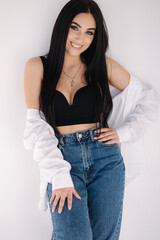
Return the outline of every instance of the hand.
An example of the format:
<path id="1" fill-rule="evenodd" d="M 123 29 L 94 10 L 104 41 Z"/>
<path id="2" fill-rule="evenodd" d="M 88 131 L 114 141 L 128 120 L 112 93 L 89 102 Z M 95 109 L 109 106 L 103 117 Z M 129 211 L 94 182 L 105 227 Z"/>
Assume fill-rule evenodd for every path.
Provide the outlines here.
<path id="1" fill-rule="evenodd" d="M 107 141 L 107 142 L 103 143 L 105 144 L 109 144 L 118 143 L 120 142 L 120 140 L 116 131 L 117 130 L 115 130 L 111 128 L 101 128 L 101 132 L 104 132 L 102 133 L 98 136 L 96 137 L 95 135 L 94 139 L 99 139 L 97 140 L 101 142 L 103 141 Z M 100 133 L 100 129 L 99 129 L 95 131 L 96 133 Z M 110 140 L 108 141 L 107 140 Z"/>
<path id="2" fill-rule="evenodd" d="M 68 207 L 69 210 L 71 210 L 72 204 L 72 192 L 73 194 L 76 198 L 81 199 L 81 198 L 77 192 L 74 187 L 66 187 L 68 188 L 64 188 L 53 190 L 52 192 L 52 196 L 50 200 L 50 202 L 51 204 L 54 199 L 54 203 L 52 208 L 52 212 L 54 212 L 58 203 L 58 202 L 60 198 L 59 208 L 58 212 L 60 213 L 62 212 L 65 200 L 66 196 L 67 197 Z"/>

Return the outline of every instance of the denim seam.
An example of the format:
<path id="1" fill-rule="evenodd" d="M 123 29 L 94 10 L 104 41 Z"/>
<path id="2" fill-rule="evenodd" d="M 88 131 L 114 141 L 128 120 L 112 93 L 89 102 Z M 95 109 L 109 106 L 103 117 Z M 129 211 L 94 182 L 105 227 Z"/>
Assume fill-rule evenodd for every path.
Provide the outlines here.
<path id="1" fill-rule="evenodd" d="M 90 151 L 88 147 L 88 144 L 85 144 L 87 150 L 88 158 L 90 165 L 91 167 L 93 165 L 91 160 L 91 156 Z"/>
<path id="2" fill-rule="evenodd" d="M 117 240 L 117 236 L 119 232 L 120 235 L 119 231 L 122 217 L 123 209 L 123 202 L 124 194 L 125 188 L 124 190 L 125 184 L 125 174 L 124 172 L 123 183 L 123 190 L 121 198 L 121 207 L 119 216 L 118 221 L 118 223 L 116 229 L 115 240 Z"/>
<path id="3" fill-rule="evenodd" d="M 87 184 L 87 180 L 85 176 L 85 165 L 83 157 L 84 156 L 84 152 L 83 147 L 80 141 L 79 142 L 81 149 L 81 158 L 83 165 L 84 172 L 83 176 L 84 174 L 84 178 L 85 186 Z"/>

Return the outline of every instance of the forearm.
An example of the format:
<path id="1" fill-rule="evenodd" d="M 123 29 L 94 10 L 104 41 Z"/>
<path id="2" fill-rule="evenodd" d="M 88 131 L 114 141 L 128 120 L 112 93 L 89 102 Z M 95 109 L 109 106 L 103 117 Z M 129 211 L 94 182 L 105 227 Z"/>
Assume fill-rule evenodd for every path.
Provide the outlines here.
<path id="1" fill-rule="evenodd" d="M 63 156 L 60 150 L 57 146 L 58 144 L 58 140 L 55 135 L 53 129 L 46 121 L 41 118 L 37 109 L 27 109 L 26 123 L 25 128 L 23 140 L 24 146 L 27 149 L 33 149 L 33 159 L 38 162 L 41 173 L 46 181 L 52 183 L 52 189 L 62 188 L 67 187 L 74 187 L 70 174 L 71 165 L 68 161 L 64 160 Z"/>

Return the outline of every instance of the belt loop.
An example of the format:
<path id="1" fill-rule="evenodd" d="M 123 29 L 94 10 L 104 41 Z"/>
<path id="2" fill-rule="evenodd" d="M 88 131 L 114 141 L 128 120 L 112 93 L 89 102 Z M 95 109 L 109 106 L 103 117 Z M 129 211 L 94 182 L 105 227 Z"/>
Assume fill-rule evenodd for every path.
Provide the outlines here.
<path id="1" fill-rule="evenodd" d="M 90 134 L 92 142 L 95 141 L 94 136 L 93 134 L 96 129 L 96 127 L 95 128 L 95 129 L 88 130 L 90 131 Z M 98 129 L 100 127 L 98 126 L 97 126 Z"/>
<path id="2" fill-rule="evenodd" d="M 90 131 L 90 135 L 92 142 L 95 140 L 93 136 L 93 131 L 95 131 L 91 129 Z"/>
<path id="3" fill-rule="evenodd" d="M 61 145 L 64 146 L 64 141 L 63 136 L 64 135 L 60 136 L 60 140 L 59 140 Z"/>

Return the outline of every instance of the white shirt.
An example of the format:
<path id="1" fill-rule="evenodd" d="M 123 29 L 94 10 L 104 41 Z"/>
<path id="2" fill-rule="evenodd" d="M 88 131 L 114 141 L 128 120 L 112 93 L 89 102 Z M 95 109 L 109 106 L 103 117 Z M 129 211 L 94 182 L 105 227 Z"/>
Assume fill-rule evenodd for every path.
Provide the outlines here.
<path id="1" fill-rule="evenodd" d="M 146 166 L 145 163 L 145 154 L 141 138 L 150 124 L 158 120 L 158 116 L 160 108 L 160 96 L 152 87 L 138 79 L 132 74 L 130 74 L 130 81 L 127 87 L 122 91 L 110 85 L 109 86 L 113 102 L 113 109 L 108 119 L 109 128 L 112 128 L 116 130 L 120 140 L 119 146 L 122 154 L 126 169 L 125 186 L 127 186 L 135 177 L 144 172 Z M 58 140 L 55 135 L 54 129 L 46 122 L 44 114 L 40 111 L 43 117 L 43 120 L 39 114 L 39 110 L 35 109 L 27 109 L 26 120 L 23 141 L 25 149 L 33 149 L 33 159 L 38 163 L 40 171 L 40 200 L 38 204 L 38 208 L 43 211 L 46 211 L 48 207 L 48 203 L 47 188 L 48 182 L 52 183 L 52 190 L 67 187 L 75 187 L 70 174 L 71 164 L 64 159 L 60 150 L 57 146 L 58 144 Z"/>

